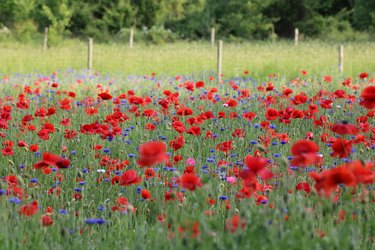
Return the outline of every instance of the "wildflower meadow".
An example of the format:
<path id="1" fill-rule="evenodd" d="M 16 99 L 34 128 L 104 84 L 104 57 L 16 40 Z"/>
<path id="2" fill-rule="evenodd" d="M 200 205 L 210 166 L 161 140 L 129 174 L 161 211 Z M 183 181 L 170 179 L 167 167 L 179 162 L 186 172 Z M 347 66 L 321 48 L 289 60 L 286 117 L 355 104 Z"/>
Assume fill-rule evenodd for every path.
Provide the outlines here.
<path id="1" fill-rule="evenodd" d="M 363 71 L 351 76 L 339 74 L 321 76 L 313 75 L 302 69 L 294 77 L 287 78 L 274 74 L 264 76 L 264 81 L 254 79 L 246 68 L 235 77 L 224 77 L 218 81 L 214 74 L 160 76 L 156 73 L 138 76 L 82 71 L 67 69 L 45 74 L 34 73 L 2 75 L 1 83 L 0 112 L 1 179 L 0 184 L 0 249 L 88 249 L 142 249 L 146 248 L 175 249 L 373 249 L 375 245 L 375 126 L 375 80 L 371 74 Z"/>

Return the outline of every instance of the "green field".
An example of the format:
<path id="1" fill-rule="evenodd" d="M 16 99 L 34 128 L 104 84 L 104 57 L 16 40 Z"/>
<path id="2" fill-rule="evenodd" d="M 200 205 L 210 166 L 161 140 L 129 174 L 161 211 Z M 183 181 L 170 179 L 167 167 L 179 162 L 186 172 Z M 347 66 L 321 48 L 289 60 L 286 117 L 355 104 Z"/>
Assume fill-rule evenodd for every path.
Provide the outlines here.
<path id="1" fill-rule="evenodd" d="M 321 75 L 333 74 L 338 72 L 338 44 L 332 44 L 315 41 L 301 42 L 296 47 L 292 41 L 282 41 L 278 42 L 252 42 L 239 44 L 231 43 L 223 43 L 223 74 L 227 77 L 243 75 L 244 70 L 248 70 L 250 75 L 256 77 L 264 77 L 272 73 L 278 73 L 283 76 L 294 77 L 303 69 L 307 70 L 310 74 Z M 143 75 L 152 73 L 172 75 L 179 74 L 196 74 L 216 71 L 216 48 L 211 48 L 210 43 L 200 42 L 189 43 L 185 42 L 161 45 L 147 45 L 135 44 L 134 48 L 130 49 L 127 44 L 98 44 L 94 42 L 94 49 L 93 64 L 94 70 L 104 73 L 112 73 L 119 72 L 131 75 Z M 6 74 L 17 73 L 28 73 L 36 71 L 40 73 L 49 73 L 58 69 L 65 69 L 69 68 L 82 69 L 87 68 L 87 43 L 77 40 L 68 40 L 58 46 L 49 48 L 47 52 L 42 52 L 42 46 L 7 43 L 0 44 L 0 73 Z M 344 57 L 344 75 L 356 75 L 362 71 L 375 72 L 374 56 L 375 52 L 375 43 L 346 43 Z"/>
<path id="2" fill-rule="evenodd" d="M 124 44 L 94 44 L 94 72 L 85 71 L 87 56 L 86 43 L 68 41 L 43 53 L 39 46 L 5 43 L 0 45 L 0 212 L 0 249 L 274 249 L 375 249 L 375 112 L 369 105 L 374 102 L 375 43 L 361 43 L 345 44 L 345 68 L 343 76 L 338 71 L 338 45 L 319 42 L 302 42 L 296 47 L 292 42 L 233 44 L 224 44 L 223 67 L 225 81 L 219 83 L 209 78 L 216 75 L 216 50 L 207 43 L 180 43 L 155 46 L 136 46 L 131 50 Z M 166 146 L 157 154 L 144 152 L 140 147 L 154 140 Z M 344 133 L 333 130 L 334 124 L 345 128 Z M 340 84 L 348 75 L 353 77 L 347 85 Z M 294 146 L 301 142 L 314 144 L 318 149 L 313 146 Z M 332 76 L 332 82 L 322 80 L 328 75 Z M 304 160 L 308 163 L 293 163 L 295 159 Z M 302 76 L 301 70 L 306 70 L 309 76 Z M 155 72 L 157 77 L 143 77 Z M 129 170 L 137 174 L 129 177 Z M 268 76 L 277 73 L 280 77 Z"/>

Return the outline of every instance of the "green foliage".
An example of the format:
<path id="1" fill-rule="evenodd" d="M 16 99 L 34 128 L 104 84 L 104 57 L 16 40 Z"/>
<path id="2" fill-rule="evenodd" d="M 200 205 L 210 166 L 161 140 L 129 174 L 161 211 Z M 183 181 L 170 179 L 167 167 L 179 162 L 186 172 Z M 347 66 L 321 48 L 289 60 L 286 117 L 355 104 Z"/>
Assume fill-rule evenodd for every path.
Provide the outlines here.
<path id="1" fill-rule="evenodd" d="M 273 27 L 272 20 L 267 17 L 263 14 L 266 8 L 270 6 L 271 0 L 262 0 L 244 1 L 240 0 L 230 1 L 222 0 L 220 1 L 215 1 L 217 5 L 214 10 L 214 15 L 216 18 L 216 23 L 218 24 L 220 35 L 227 36 L 241 37 L 251 39 L 251 38 L 262 39 L 267 38 L 270 36 Z"/>
<path id="2" fill-rule="evenodd" d="M 145 40 L 155 44 L 161 44 L 175 41 L 177 38 L 175 34 L 170 30 L 166 30 L 161 26 L 158 27 L 154 26 L 150 29 L 144 29 L 142 35 L 144 39 Z"/>
<path id="3" fill-rule="evenodd" d="M 134 30 L 134 35 L 133 39 L 138 43 L 138 42 L 154 44 L 163 44 L 167 43 L 174 42 L 178 39 L 177 35 L 170 30 L 165 28 L 161 26 L 154 26 L 149 29 L 145 27 L 141 30 Z M 124 43 L 128 43 L 130 38 L 131 28 L 123 28 L 117 33 L 115 38 L 116 42 Z"/>
<path id="4" fill-rule="evenodd" d="M 373 31 L 375 31 L 375 1 L 363 0 L 355 0 L 354 6 L 353 23 L 354 27 L 358 29 L 363 31 L 369 29 Z"/>
<path id="5" fill-rule="evenodd" d="M 97 41 L 107 42 L 111 40 L 124 29 L 134 28 L 147 31 L 138 33 L 143 35 L 142 39 L 149 39 L 153 43 L 172 41 L 178 38 L 191 40 L 202 39 L 209 39 L 211 28 L 216 28 L 217 36 L 223 39 L 236 40 L 263 39 L 292 38 L 296 27 L 300 30 L 301 37 L 307 37 L 340 40 L 363 40 L 370 39 L 375 33 L 375 1 L 360 0 L 216 0 L 62 0 L 1 0 L 0 5 L 0 23 L 13 31 L 13 36 L 19 40 L 27 41 L 34 38 L 35 26 L 40 33 L 48 26 L 50 30 L 50 42 L 55 45 L 64 37 L 71 36 L 84 38 L 93 37 Z"/>

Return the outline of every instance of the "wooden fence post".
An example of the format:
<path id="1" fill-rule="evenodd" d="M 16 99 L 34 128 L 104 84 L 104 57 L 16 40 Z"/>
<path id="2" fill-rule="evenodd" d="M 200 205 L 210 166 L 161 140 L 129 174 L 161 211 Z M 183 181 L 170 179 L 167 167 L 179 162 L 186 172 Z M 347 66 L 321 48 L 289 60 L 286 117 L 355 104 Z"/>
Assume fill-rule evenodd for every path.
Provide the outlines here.
<path id="1" fill-rule="evenodd" d="M 215 28 L 212 28 L 211 31 L 211 47 L 214 48 L 215 44 Z"/>
<path id="2" fill-rule="evenodd" d="M 44 31 L 44 35 L 43 46 L 43 51 L 46 51 L 47 50 L 48 42 L 48 28 L 46 27 Z"/>
<path id="3" fill-rule="evenodd" d="M 295 28 L 295 37 L 294 38 L 295 42 L 295 46 L 299 45 L 298 44 L 299 34 L 299 29 L 297 28 Z"/>
<path id="4" fill-rule="evenodd" d="M 130 35 L 129 46 L 131 50 L 133 47 L 133 43 L 134 31 L 132 28 L 130 31 Z"/>
<path id="5" fill-rule="evenodd" d="M 339 65 L 338 63 L 339 68 L 339 72 L 342 73 L 343 73 L 344 69 L 344 46 L 342 45 L 340 46 L 339 47 Z"/>
<path id="6" fill-rule="evenodd" d="M 217 60 L 217 82 L 219 83 L 221 79 L 222 71 L 222 50 L 223 44 L 222 40 L 219 40 L 218 43 Z"/>
<path id="7" fill-rule="evenodd" d="M 88 41 L 88 56 L 87 67 L 90 72 L 92 70 L 93 62 L 93 38 L 89 38 Z"/>

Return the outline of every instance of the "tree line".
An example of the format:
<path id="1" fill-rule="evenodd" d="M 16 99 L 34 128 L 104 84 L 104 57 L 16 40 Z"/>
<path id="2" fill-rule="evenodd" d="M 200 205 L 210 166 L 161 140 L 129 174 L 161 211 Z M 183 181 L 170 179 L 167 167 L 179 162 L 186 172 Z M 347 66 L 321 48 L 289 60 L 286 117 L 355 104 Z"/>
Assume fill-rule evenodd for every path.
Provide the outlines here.
<path id="1" fill-rule="evenodd" d="M 375 0 L 78 0 L 0 0 L 0 29 L 9 31 L 13 36 L 26 39 L 37 31 L 41 32 L 48 26 L 51 35 L 57 38 L 66 37 L 93 37 L 100 41 L 106 41 L 115 37 L 120 38 L 128 35 L 130 28 L 134 28 L 143 34 L 144 39 L 165 41 L 177 39 L 195 40 L 200 39 L 209 39 L 212 26 L 216 30 L 218 36 L 233 40 L 250 39 L 266 39 L 289 38 L 293 36 L 295 28 L 299 28 L 301 34 L 305 37 L 349 40 L 374 37 L 375 31 Z"/>

